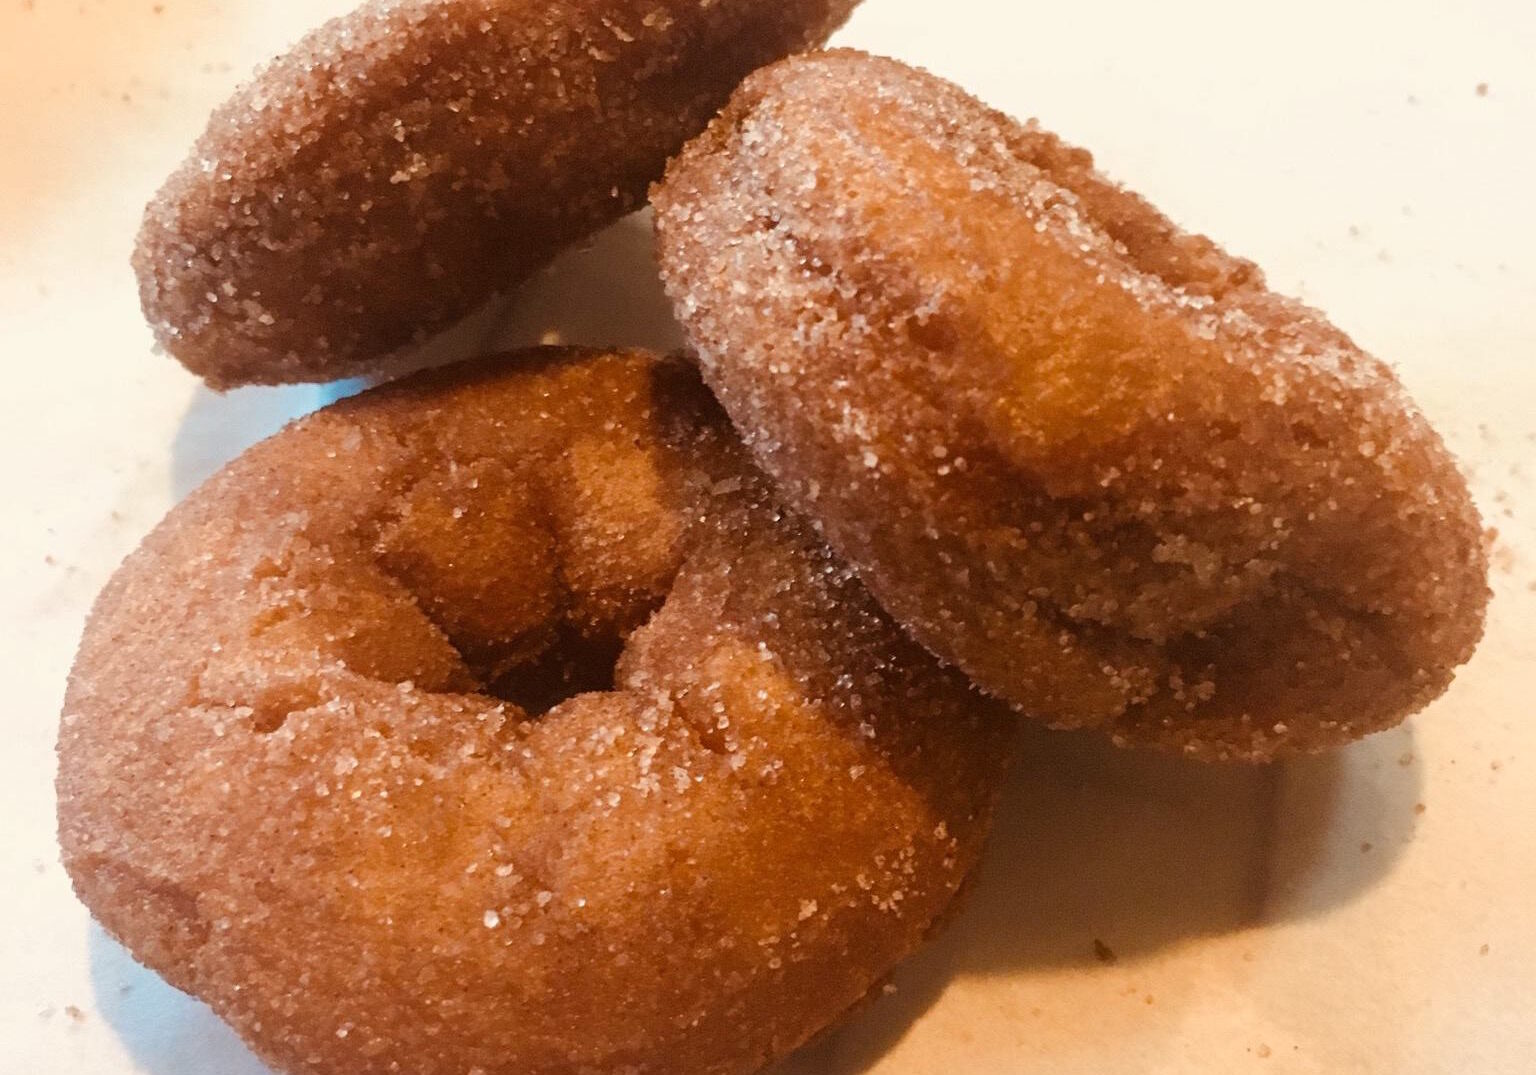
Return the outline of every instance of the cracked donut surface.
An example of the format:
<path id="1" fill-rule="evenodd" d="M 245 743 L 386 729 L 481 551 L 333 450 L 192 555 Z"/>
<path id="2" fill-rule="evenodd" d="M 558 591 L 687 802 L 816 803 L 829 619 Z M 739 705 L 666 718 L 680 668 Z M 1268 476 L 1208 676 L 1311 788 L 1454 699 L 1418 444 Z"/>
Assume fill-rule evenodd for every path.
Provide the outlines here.
<path id="1" fill-rule="evenodd" d="M 393 353 L 456 320 L 544 264 L 562 248 L 638 207 L 669 156 L 704 126 L 743 76 L 766 62 L 819 43 L 846 19 L 858 0 L 557 0 L 372 0 L 307 35 L 216 110 L 191 154 L 148 206 L 134 257 L 143 308 L 160 345 L 212 386 L 328 380 L 369 372 Z"/>
<path id="2" fill-rule="evenodd" d="M 247 451 L 174 510 L 114 576 L 95 607 L 69 684 L 60 736 L 59 813 L 64 862 L 84 902 L 141 961 L 210 1005 L 281 1071 L 357 1073 L 753 1072 L 840 1017 L 925 938 L 977 860 L 1010 741 L 1012 716 L 902 636 L 800 519 L 779 509 L 690 366 L 641 354 L 549 351 L 433 372 L 330 406 Z"/>
<path id="3" fill-rule="evenodd" d="M 1144 201 L 1095 172 L 1090 154 L 988 108 L 949 83 L 893 61 L 840 50 L 786 60 L 751 76 L 709 130 L 688 146 L 653 193 L 666 284 L 711 385 L 788 502 L 815 520 L 888 611 L 928 647 L 1024 710 L 1061 727 L 1101 727 L 1122 743 L 1150 744 L 1205 758 L 1255 760 L 1338 745 L 1397 722 L 1441 693 L 1479 640 L 1488 592 L 1482 526 L 1455 462 L 1390 371 L 1315 311 L 1269 291 L 1258 268 L 1175 226 Z"/>

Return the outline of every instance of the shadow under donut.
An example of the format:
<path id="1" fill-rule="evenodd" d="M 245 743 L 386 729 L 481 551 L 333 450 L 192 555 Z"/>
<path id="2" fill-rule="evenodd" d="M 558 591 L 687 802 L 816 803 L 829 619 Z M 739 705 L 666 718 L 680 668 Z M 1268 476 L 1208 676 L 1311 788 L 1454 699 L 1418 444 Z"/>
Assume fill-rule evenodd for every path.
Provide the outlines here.
<path id="1" fill-rule="evenodd" d="M 1357 898 L 1388 874 L 1413 832 L 1421 784 L 1409 727 L 1385 733 L 1340 752 L 1259 767 L 1216 766 L 1114 747 L 1088 733 L 1054 733 L 1030 726 L 1021 732 L 1020 758 L 1005 793 L 992 839 L 966 903 L 937 940 L 893 975 L 894 990 L 783 1064 L 773 1075 L 853 1075 L 871 1068 L 903 1039 L 953 980 L 974 977 L 1046 978 L 1067 968 L 1090 974 L 1137 962 L 1189 943 L 1320 913 Z"/>
<path id="2" fill-rule="evenodd" d="M 270 1070 L 245 1047 L 236 1034 L 203 1003 L 177 990 L 133 960 L 132 956 L 93 921 L 88 940 L 90 967 L 96 1008 L 135 1061 L 136 1069 L 154 1075 L 186 1075 L 191 1072 L 212 1075 L 271 1075 Z"/>

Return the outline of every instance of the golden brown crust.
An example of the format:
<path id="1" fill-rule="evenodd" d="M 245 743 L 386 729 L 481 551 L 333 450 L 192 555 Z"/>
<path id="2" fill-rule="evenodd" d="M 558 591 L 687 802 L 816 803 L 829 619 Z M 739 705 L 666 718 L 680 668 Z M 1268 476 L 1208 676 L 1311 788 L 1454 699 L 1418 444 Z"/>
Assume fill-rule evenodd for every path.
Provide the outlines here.
<path id="1" fill-rule="evenodd" d="M 524 1075 L 593 1072 L 749 1073 L 789 1051 L 848 1008 L 922 940 L 977 858 L 1008 748 L 1011 718 L 904 638 L 797 518 L 778 510 L 689 367 L 644 356 L 563 353 L 438 371 L 334 405 L 248 451 L 172 512 L 115 576 L 96 605 L 71 677 L 60 738 L 59 813 L 64 860 L 83 900 L 141 960 L 209 1003 L 278 1069 L 304 1072 Z M 576 640 L 622 647 L 612 689 L 571 696 L 537 718 L 482 690 L 491 679 L 510 697 L 564 659 L 580 685 L 595 671 Z"/>
<path id="2" fill-rule="evenodd" d="M 455 320 L 541 265 L 560 249 L 636 207 L 672 152 L 703 126 L 745 74 L 762 64 L 825 39 L 858 0 L 644 0 L 373 0 L 311 33 L 217 110 L 189 158 L 149 205 L 134 257 L 144 309 L 161 345 L 214 387 L 336 378 L 369 371 L 390 353 Z"/>
<path id="3" fill-rule="evenodd" d="M 1452 458 L 1387 369 L 1314 311 L 1268 291 L 1257 268 L 1172 225 L 1147 203 L 1097 174 L 1087 153 L 987 108 L 949 83 L 891 61 L 843 51 L 787 60 L 748 78 L 722 116 L 674 162 L 653 195 L 666 282 L 710 383 L 789 502 L 814 519 L 896 620 L 991 690 L 1055 725 L 1102 727 L 1121 742 L 1158 745 L 1200 757 L 1257 760 L 1333 746 L 1395 723 L 1442 692 L 1479 638 L 1488 591 L 1480 522 Z"/>

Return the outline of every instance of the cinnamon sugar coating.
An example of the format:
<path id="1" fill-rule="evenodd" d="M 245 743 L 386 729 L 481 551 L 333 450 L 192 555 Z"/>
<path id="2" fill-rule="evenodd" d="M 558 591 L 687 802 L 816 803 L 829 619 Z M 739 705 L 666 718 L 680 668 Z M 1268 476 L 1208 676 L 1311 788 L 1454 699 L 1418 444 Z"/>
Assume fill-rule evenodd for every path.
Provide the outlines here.
<path id="1" fill-rule="evenodd" d="M 820 42 L 845 19 L 858 0 L 582 0 L 372 0 L 313 32 L 265 68 L 215 112 L 188 160 L 172 175 L 147 209 L 134 258 L 143 307 L 160 345 L 213 386 L 328 380 L 368 372 L 388 355 L 457 319 L 543 264 L 562 248 L 636 208 L 670 156 L 712 116 L 742 77 L 762 64 Z"/>
<path id="2" fill-rule="evenodd" d="M 1269 291 L 1257 267 L 1179 229 L 1143 200 L 1096 173 L 1090 154 L 988 108 L 949 83 L 893 61 L 840 51 L 790 59 L 751 76 L 712 126 L 683 152 L 653 193 L 665 280 L 709 382 L 788 502 L 814 520 L 896 620 L 991 691 L 1058 727 L 1099 727 L 1122 743 L 1160 746 L 1202 758 L 1256 760 L 1336 746 L 1400 721 L 1441 693 L 1479 640 L 1488 593 L 1481 523 L 1453 459 L 1388 369 L 1313 310 Z"/>
<path id="3" fill-rule="evenodd" d="M 140 960 L 208 1003 L 278 1070 L 307 1073 L 465 1075 L 756 1071 L 838 1018 L 923 940 L 978 857 L 1008 748 L 1012 716 L 903 637 L 800 520 L 777 507 L 690 367 L 640 354 L 548 352 L 442 370 L 364 394 L 302 420 L 238 458 L 172 512 L 114 576 L 93 611 L 69 685 L 60 739 L 59 811 L 64 861 L 84 902 Z"/>

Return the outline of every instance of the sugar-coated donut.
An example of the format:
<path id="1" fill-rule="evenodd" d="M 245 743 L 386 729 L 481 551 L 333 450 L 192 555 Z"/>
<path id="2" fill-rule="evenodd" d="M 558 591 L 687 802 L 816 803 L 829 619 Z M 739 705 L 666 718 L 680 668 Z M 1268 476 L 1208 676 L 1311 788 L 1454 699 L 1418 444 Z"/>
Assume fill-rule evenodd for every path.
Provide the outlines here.
<path id="1" fill-rule="evenodd" d="M 1314 311 L 1269 291 L 1258 268 L 1185 231 L 1095 171 L 1089 154 L 988 108 L 949 83 L 893 61 L 841 51 L 790 59 L 751 76 L 718 120 L 677 158 L 653 196 L 666 284 L 711 385 L 788 502 L 816 521 L 888 611 L 928 647 L 1022 709 L 1060 726 L 1098 726 L 1123 743 L 1158 745 L 1203 758 L 1256 760 L 1331 747 L 1396 723 L 1441 693 L 1479 640 L 1488 593 L 1481 523 L 1453 459 L 1389 370 Z"/>
<path id="2" fill-rule="evenodd" d="M 754 1072 L 835 1020 L 922 942 L 978 857 L 1008 747 L 1013 716 L 906 639 L 798 518 L 777 508 L 689 365 L 638 354 L 555 352 L 432 372 L 329 407 L 249 450 L 173 511 L 116 574 L 94 608 L 68 688 L 60 740 L 59 808 L 63 859 L 81 897 L 110 932 L 175 985 L 204 999 L 278 1070 L 335 1075 Z"/>
<path id="3" fill-rule="evenodd" d="M 551 258 L 560 248 L 635 209 L 671 154 L 703 127 L 743 76 L 762 64 L 821 41 L 846 18 L 858 0 L 369 0 L 353 13 L 331 21 L 268 66 L 217 110 L 191 154 L 149 205 L 134 257 L 143 307 L 160 345 L 213 386 L 330 380 L 370 371 L 389 354 L 464 315 Z"/>

